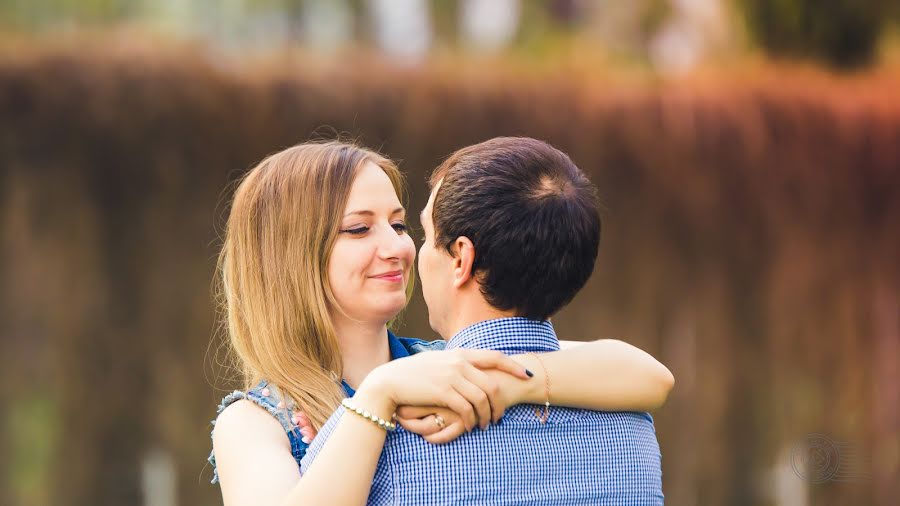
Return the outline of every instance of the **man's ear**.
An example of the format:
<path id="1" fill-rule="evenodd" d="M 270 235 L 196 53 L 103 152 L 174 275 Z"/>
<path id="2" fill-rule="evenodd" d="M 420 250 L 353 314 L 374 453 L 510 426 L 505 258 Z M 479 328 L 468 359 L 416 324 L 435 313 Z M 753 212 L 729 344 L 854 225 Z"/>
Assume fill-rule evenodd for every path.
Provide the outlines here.
<path id="1" fill-rule="evenodd" d="M 460 236 L 454 242 L 452 248 L 454 253 L 452 256 L 454 260 L 453 267 L 453 288 L 460 288 L 473 278 L 472 268 L 474 263 L 475 255 L 475 249 L 474 245 L 470 239 L 464 236 Z"/>

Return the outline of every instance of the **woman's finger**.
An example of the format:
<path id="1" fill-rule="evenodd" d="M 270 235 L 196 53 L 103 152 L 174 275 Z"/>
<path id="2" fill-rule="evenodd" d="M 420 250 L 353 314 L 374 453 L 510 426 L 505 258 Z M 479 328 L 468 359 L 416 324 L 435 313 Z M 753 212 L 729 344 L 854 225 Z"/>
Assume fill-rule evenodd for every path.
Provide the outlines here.
<path id="1" fill-rule="evenodd" d="M 492 350 L 464 350 L 463 356 L 474 366 L 480 369 L 497 369 L 508 373 L 522 379 L 527 379 L 531 377 L 528 373 L 526 368 L 508 356 L 500 352 Z"/>
<path id="2" fill-rule="evenodd" d="M 416 418 L 423 418 L 430 415 L 441 415 L 445 420 L 452 421 L 456 420 L 458 416 L 454 411 L 446 407 L 434 405 L 436 406 L 401 406 L 396 410 L 397 418 L 405 418 L 409 419 Z"/>
<path id="3" fill-rule="evenodd" d="M 455 412 L 461 419 L 467 431 L 471 431 L 476 425 L 476 415 L 474 407 L 466 398 L 453 388 L 449 388 L 442 401 L 447 407 Z"/>
<path id="4" fill-rule="evenodd" d="M 491 406 L 487 393 L 478 386 L 467 379 L 464 371 L 464 376 L 457 378 L 452 387 L 467 400 L 475 410 L 477 423 L 484 430 L 491 421 Z"/>
<path id="5" fill-rule="evenodd" d="M 406 430 L 422 436 L 427 436 L 441 431 L 442 429 L 436 422 L 436 415 L 428 415 L 421 418 L 414 418 L 410 419 L 404 418 L 398 418 L 399 424 Z"/>
<path id="6" fill-rule="evenodd" d="M 426 436 L 423 436 L 425 440 L 432 444 L 445 444 L 454 440 L 461 436 L 465 432 L 465 428 L 461 420 L 448 425 L 444 429 Z"/>
<path id="7" fill-rule="evenodd" d="M 397 417 L 403 419 L 418 419 L 436 413 L 439 408 L 434 406 L 415 406 L 405 405 L 398 408 L 396 412 Z"/>
<path id="8" fill-rule="evenodd" d="M 486 373 L 473 366 L 469 366 L 463 370 L 464 377 L 483 391 L 487 395 L 490 406 L 491 414 L 490 423 L 496 423 L 503 415 L 506 407 L 500 392 L 498 383 Z M 482 422 L 482 428 L 486 428 L 486 424 Z"/>

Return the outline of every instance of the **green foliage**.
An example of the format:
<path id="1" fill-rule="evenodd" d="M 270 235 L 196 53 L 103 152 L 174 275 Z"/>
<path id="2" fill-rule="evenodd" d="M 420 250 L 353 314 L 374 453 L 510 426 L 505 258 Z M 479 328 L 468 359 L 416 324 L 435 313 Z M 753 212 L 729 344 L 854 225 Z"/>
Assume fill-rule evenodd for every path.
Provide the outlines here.
<path id="1" fill-rule="evenodd" d="M 47 485 L 51 478 L 52 461 L 55 455 L 54 450 L 57 446 L 61 428 L 60 415 L 55 403 L 51 397 L 38 389 L 32 389 L 19 392 L 28 395 L 11 401 L 5 408 L 9 416 L 4 436 L 7 440 L 6 447 L 10 448 L 10 455 L 4 456 L 17 464 L 8 469 L 7 483 L 11 484 L 10 493 L 16 504 L 47 504 L 50 489 Z"/>
<path id="2" fill-rule="evenodd" d="M 766 51 L 775 56 L 810 57 L 823 60 L 837 67 L 852 68 L 872 63 L 880 37 L 892 13 L 896 13 L 896 8 L 890 0 L 740 0 L 746 12 L 749 27 L 756 40 Z"/>

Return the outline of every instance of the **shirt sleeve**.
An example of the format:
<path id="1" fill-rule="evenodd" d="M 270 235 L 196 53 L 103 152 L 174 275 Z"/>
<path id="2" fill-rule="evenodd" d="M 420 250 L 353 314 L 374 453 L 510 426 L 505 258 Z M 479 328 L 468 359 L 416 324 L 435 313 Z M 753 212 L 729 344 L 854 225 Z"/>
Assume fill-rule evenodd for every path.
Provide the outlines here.
<path id="1" fill-rule="evenodd" d="M 341 419 L 345 411 L 344 407 L 340 406 L 338 408 L 320 429 L 311 443 L 300 463 L 301 473 L 305 473 L 323 447 Z"/>

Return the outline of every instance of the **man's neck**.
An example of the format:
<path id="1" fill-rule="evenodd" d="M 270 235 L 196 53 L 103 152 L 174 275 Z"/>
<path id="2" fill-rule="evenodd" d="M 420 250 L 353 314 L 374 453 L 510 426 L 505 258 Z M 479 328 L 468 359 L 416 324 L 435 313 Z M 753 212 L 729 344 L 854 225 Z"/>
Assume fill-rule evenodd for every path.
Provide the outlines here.
<path id="1" fill-rule="evenodd" d="M 489 320 L 519 316 L 514 310 L 505 311 L 498 309 L 492 306 L 479 296 L 473 300 L 462 300 L 460 304 L 452 312 L 452 318 L 441 332 L 442 336 L 445 340 L 449 340 L 462 330 L 472 325 Z"/>
<path id="2" fill-rule="evenodd" d="M 343 378 L 351 387 L 356 388 L 372 370 L 390 360 L 390 349 L 388 341 L 386 324 L 382 323 L 362 322 L 353 321 L 343 316 L 334 318 L 334 325 L 341 352 L 343 369 Z"/>

